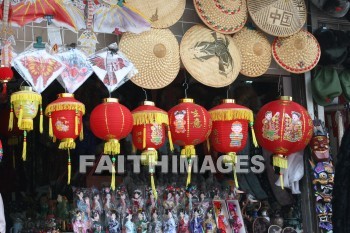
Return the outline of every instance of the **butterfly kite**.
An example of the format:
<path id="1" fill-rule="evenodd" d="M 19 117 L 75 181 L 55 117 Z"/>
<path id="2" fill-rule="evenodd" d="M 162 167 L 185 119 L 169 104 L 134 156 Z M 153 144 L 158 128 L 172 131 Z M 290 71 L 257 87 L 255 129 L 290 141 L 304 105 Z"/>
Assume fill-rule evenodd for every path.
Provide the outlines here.
<path id="1" fill-rule="evenodd" d="M 23 78 L 29 82 L 38 93 L 42 92 L 62 73 L 65 68 L 64 64 L 58 59 L 48 53 L 44 50 L 38 50 L 36 51 L 31 51 L 27 53 L 26 52 L 21 54 L 14 59 L 14 66 L 16 70 L 20 73 Z"/>

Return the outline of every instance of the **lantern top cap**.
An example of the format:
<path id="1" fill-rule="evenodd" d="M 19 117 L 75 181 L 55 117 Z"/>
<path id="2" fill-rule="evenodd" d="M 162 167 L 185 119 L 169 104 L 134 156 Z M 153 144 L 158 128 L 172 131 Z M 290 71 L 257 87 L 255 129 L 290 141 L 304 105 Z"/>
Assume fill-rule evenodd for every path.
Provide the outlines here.
<path id="1" fill-rule="evenodd" d="M 32 87 L 28 86 L 21 86 L 20 89 L 22 91 L 33 91 Z"/>
<path id="2" fill-rule="evenodd" d="M 279 100 L 280 99 L 281 100 L 288 101 L 292 101 L 292 97 L 290 96 L 280 96 Z"/>
<path id="3" fill-rule="evenodd" d="M 155 106 L 155 103 L 154 102 L 145 100 L 145 101 L 142 102 L 142 105 L 153 106 Z"/>
<path id="4" fill-rule="evenodd" d="M 61 93 L 56 96 L 59 98 L 63 98 L 74 97 L 74 94 L 68 93 Z"/>
<path id="5" fill-rule="evenodd" d="M 235 99 L 223 99 L 222 98 L 221 103 L 235 103 Z"/>
<path id="6" fill-rule="evenodd" d="M 102 100 L 104 101 L 102 102 L 107 103 L 119 103 L 119 99 L 115 98 L 106 98 Z"/>
<path id="7" fill-rule="evenodd" d="M 191 98 L 183 98 L 185 99 L 180 99 L 180 101 L 178 102 L 183 103 L 194 103 L 194 100 Z"/>

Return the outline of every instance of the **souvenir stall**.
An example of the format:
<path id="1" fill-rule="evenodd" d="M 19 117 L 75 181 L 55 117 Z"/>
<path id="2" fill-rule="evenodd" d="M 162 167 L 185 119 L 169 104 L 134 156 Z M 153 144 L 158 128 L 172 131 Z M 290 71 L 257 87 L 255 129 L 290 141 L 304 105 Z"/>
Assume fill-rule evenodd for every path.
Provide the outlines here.
<path id="1" fill-rule="evenodd" d="M 158 0 L 154 1 L 136 0 L 0 0 L 1 39 L 0 98 L 0 192 L 4 198 L 7 232 L 44 232 L 177 233 L 217 233 L 333 232 L 332 205 L 336 156 L 345 130 L 348 125 L 348 102 L 350 98 L 349 48 L 349 21 L 346 17 L 350 3 L 344 0 L 335 3 L 303 0 Z"/>

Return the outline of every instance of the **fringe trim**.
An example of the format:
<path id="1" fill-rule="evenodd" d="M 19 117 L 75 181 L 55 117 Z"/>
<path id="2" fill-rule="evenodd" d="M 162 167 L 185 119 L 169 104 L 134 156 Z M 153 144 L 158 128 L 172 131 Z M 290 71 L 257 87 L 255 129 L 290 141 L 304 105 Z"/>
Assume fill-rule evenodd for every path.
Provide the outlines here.
<path id="1" fill-rule="evenodd" d="M 18 122 L 17 123 L 19 128 L 21 129 L 23 117 L 23 108 L 21 105 L 20 108 L 18 116 Z"/>
<path id="2" fill-rule="evenodd" d="M 20 91 L 12 94 L 10 100 L 11 98 L 11 103 L 15 102 L 16 101 L 21 101 L 26 100 L 38 102 L 40 105 L 42 102 L 42 96 L 38 93 L 34 92 L 30 92 L 26 91 L 24 92 Z"/>
<path id="3" fill-rule="evenodd" d="M 68 139 L 64 139 L 60 142 L 59 147 L 59 149 L 67 150 L 68 148 L 68 150 L 71 149 L 75 149 L 76 145 L 76 144 L 73 138 L 66 138 Z"/>
<path id="4" fill-rule="evenodd" d="M 110 155 L 120 154 L 120 144 L 118 140 L 116 139 L 111 139 L 107 141 L 104 146 L 104 154 L 112 154 Z"/>
<path id="5" fill-rule="evenodd" d="M 52 112 L 56 111 L 71 110 L 80 111 L 84 116 L 85 112 L 85 108 L 84 104 L 83 104 L 79 102 L 68 102 L 64 103 L 52 103 L 47 106 L 45 110 L 45 115 L 47 115 Z"/>
<path id="6" fill-rule="evenodd" d="M 30 131 L 33 130 L 33 120 L 31 119 L 22 119 L 21 124 L 22 125 L 18 125 L 19 129 L 22 130 Z"/>
<path id="7" fill-rule="evenodd" d="M 275 167 L 284 168 L 282 169 L 287 169 L 288 165 L 288 159 L 282 155 L 274 155 L 273 158 L 273 166 Z"/>
<path id="8" fill-rule="evenodd" d="M 225 121 L 237 119 L 241 119 L 253 122 L 254 120 L 253 112 L 249 109 L 219 109 L 210 111 L 209 112 L 213 121 Z"/>
<path id="9" fill-rule="evenodd" d="M 154 123 L 163 124 L 169 125 L 169 121 L 168 116 L 166 113 L 158 112 L 138 112 L 131 115 L 133 115 L 134 125 L 150 124 Z"/>

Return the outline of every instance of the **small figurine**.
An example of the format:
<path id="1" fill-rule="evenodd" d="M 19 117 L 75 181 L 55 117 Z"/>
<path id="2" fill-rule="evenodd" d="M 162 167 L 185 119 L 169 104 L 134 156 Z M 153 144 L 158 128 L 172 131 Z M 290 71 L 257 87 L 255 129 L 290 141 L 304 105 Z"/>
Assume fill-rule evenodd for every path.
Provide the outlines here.
<path id="1" fill-rule="evenodd" d="M 229 220 L 232 230 L 233 228 L 234 233 L 238 233 L 242 226 L 242 224 L 241 220 L 237 214 L 237 206 L 232 202 L 228 202 L 228 208 L 230 217 Z"/>
<path id="2" fill-rule="evenodd" d="M 93 233 L 102 233 L 102 228 L 103 230 L 102 224 L 100 220 L 100 213 L 97 211 L 93 211 L 92 214 L 92 227 Z"/>
<path id="3" fill-rule="evenodd" d="M 105 188 L 104 191 L 104 202 L 103 207 L 105 215 L 105 224 L 108 224 L 108 219 L 109 219 L 111 215 L 110 211 L 115 208 L 115 206 L 112 200 L 112 196 L 110 188 Z"/>
<path id="4" fill-rule="evenodd" d="M 204 230 L 202 224 L 203 224 L 203 220 L 202 218 L 199 214 L 199 209 L 195 208 L 193 212 L 193 216 L 190 223 L 190 232 L 193 233 L 202 233 Z"/>
<path id="5" fill-rule="evenodd" d="M 134 190 L 133 195 L 132 202 L 133 200 L 133 212 L 136 213 L 137 213 L 138 210 L 143 208 L 144 200 L 143 202 L 142 193 L 139 189 L 135 189 L 137 190 Z"/>
<path id="6" fill-rule="evenodd" d="M 170 187 L 167 187 L 167 194 L 166 198 L 163 203 L 163 206 L 165 210 L 172 210 L 175 206 L 175 199 L 173 194 L 174 192 L 174 188 L 172 186 L 168 186 Z"/>
<path id="7" fill-rule="evenodd" d="M 189 211 L 192 211 L 193 207 L 193 195 L 196 188 L 196 187 L 190 184 L 187 188 L 186 191 L 187 202 L 187 206 Z"/>
<path id="8" fill-rule="evenodd" d="M 110 218 L 108 222 L 108 225 L 109 233 L 119 233 L 121 232 L 121 228 L 120 224 L 118 220 L 118 216 L 116 211 L 114 210 L 110 210 Z"/>
<path id="9" fill-rule="evenodd" d="M 180 209 L 179 211 L 179 215 L 178 228 L 177 233 L 190 233 L 189 228 L 189 217 L 187 213 L 186 213 L 184 209 Z"/>
<path id="10" fill-rule="evenodd" d="M 132 211 L 130 209 L 127 211 L 126 220 L 126 221 L 124 225 L 125 233 L 136 233 L 136 228 L 135 224 L 131 221 L 132 219 Z"/>
<path id="11" fill-rule="evenodd" d="M 88 228 L 89 228 L 85 221 L 83 221 L 83 212 L 81 210 L 77 210 L 75 213 L 74 219 L 73 222 L 73 229 L 75 233 L 87 233 Z"/>
<path id="12" fill-rule="evenodd" d="M 119 199 L 119 201 L 117 206 L 117 210 L 121 219 L 122 224 L 123 223 L 126 216 L 128 205 L 127 203 L 126 190 L 124 186 L 117 188 L 117 192 Z"/>
<path id="13" fill-rule="evenodd" d="M 201 213 L 206 213 L 208 208 L 209 208 L 210 203 L 208 199 L 206 198 L 206 194 L 204 192 L 200 192 L 199 201 L 197 205 L 198 206 L 196 207 L 201 209 Z"/>
<path id="14" fill-rule="evenodd" d="M 213 209 L 209 209 L 207 213 L 207 218 L 204 223 L 204 227 L 205 233 L 216 233 L 216 223 L 213 217 Z"/>
<path id="15" fill-rule="evenodd" d="M 137 233 L 147 233 L 148 225 L 147 218 L 146 220 L 145 212 L 143 210 L 139 210 L 138 217 L 138 221 L 136 225 L 137 229 Z"/>
<path id="16" fill-rule="evenodd" d="M 218 202 L 214 202 L 215 209 L 217 218 L 217 225 L 218 231 L 220 231 L 222 233 L 226 233 L 226 229 L 228 225 L 228 223 L 226 218 L 224 214 L 223 208 L 221 202 L 217 201 Z"/>
<path id="17" fill-rule="evenodd" d="M 95 191 L 93 195 L 93 199 L 92 208 L 93 211 L 97 211 L 100 214 L 102 214 L 102 206 L 100 198 L 100 195 L 98 191 Z"/>
<path id="18" fill-rule="evenodd" d="M 165 223 L 164 229 L 164 233 L 176 233 L 176 226 L 175 221 L 173 217 L 172 213 L 169 209 L 165 211 L 167 212 L 166 213 L 167 219 Z"/>
<path id="19" fill-rule="evenodd" d="M 152 222 L 151 220 L 150 226 L 148 232 L 151 233 L 162 233 L 162 220 L 161 222 L 158 218 L 158 213 L 156 209 L 153 209 L 152 214 Z"/>
<path id="20" fill-rule="evenodd" d="M 156 200 L 154 196 L 154 194 L 152 189 L 149 189 L 148 192 L 148 196 L 147 205 L 148 213 L 152 213 L 153 211 L 156 207 Z"/>

